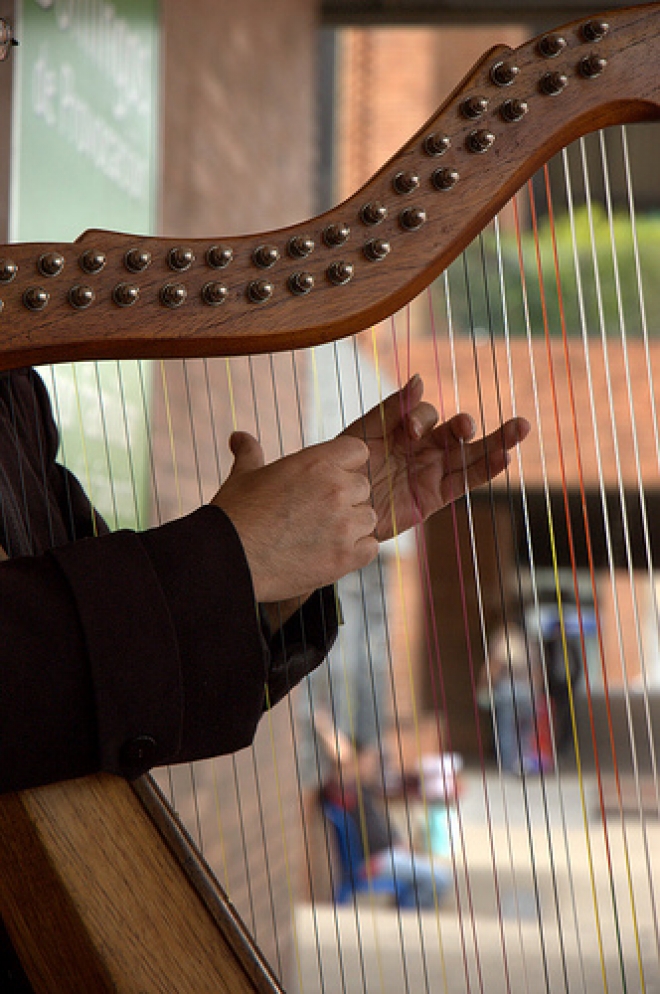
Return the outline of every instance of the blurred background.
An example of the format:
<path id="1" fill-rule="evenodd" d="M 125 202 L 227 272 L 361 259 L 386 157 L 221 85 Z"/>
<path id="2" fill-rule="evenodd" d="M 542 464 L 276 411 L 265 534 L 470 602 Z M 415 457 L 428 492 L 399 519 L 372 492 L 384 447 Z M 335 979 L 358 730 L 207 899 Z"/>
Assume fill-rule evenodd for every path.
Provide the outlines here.
<path id="1" fill-rule="evenodd" d="M 507 989 L 519 955 L 530 977 L 548 949 L 558 948 L 585 985 L 585 965 L 651 988 L 659 972 L 651 853 L 658 811 L 654 740 L 660 675 L 656 557 L 660 517 L 654 380 L 660 312 L 660 194 L 655 160 L 660 134 L 655 123 L 591 137 L 555 160 L 398 323 L 343 344 L 302 355 L 208 362 L 89 363 L 44 370 L 62 428 L 62 453 L 113 526 L 142 527 L 184 513 L 212 496 L 230 465 L 226 439 L 236 425 L 259 434 L 269 459 L 333 434 L 401 383 L 408 368 L 423 373 L 429 397 L 446 416 L 459 406 L 476 412 L 486 429 L 514 409 L 533 420 L 533 436 L 507 476 L 384 552 L 374 568 L 346 581 L 342 593 L 347 620 L 329 668 L 266 717 L 253 748 L 237 756 L 157 774 L 160 782 L 287 990 L 462 990 L 479 983 L 480 957 L 492 957 L 493 990 Z M 0 233 L 3 241 L 72 240 L 89 227 L 212 240 L 279 228 L 312 217 L 350 196 L 432 115 L 481 56 L 496 44 L 518 46 L 532 36 L 600 10 L 599 2 L 460 0 L 186 0 L 0 0 L 0 16 L 10 19 L 20 43 L 0 81 Z M 358 911 L 337 923 L 338 848 L 318 800 L 323 782 L 315 714 L 326 713 L 358 749 L 357 729 L 371 726 L 382 792 L 409 843 L 444 864 L 452 884 L 432 918 L 373 917 L 362 938 Z M 510 670 L 514 627 L 523 630 L 527 690 L 534 698 L 535 749 L 517 778 L 505 779 L 503 732 L 496 729 L 495 641 L 502 627 Z M 599 937 L 620 917 L 616 900 L 581 908 L 589 846 L 584 823 L 597 808 L 595 892 L 607 887 L 609 808 L 619 817 L 622 877 L 610 889 L 643 887 L 613 966 Z M 553 250 L 560 252 L 564 310 L 544 299 L 544 275 L 551 284 Z M 550 653 L 559 641 L 559 689 L 551 687 Z M 502 918 L 517 922 L 518 939 L 503 939 Z M 383 965 L 393 945 L 398 948 L 396 970 Z M 561 925 L 564 898 L 576 927 Z M 564 951 L 582 933 L 582 948 Z M 630 851 L 642 860 L 631 872 Z"/>

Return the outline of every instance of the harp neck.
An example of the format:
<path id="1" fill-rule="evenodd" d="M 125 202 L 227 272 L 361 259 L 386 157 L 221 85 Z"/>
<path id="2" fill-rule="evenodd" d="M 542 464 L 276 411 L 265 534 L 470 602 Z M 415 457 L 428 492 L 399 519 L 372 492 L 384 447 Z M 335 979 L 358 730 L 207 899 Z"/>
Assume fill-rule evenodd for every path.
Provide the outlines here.
<path id="1" fill-rule="evenodd" d="M 540 165 L 563 146 L 593 130 L 618 123 L 656 119 L 660 112 L 660 4 L 652 3 L 576 22 L 513 50 L 499 46 L 488 52 L 424 127 L 355 195 L 329 212 L 304 223 L 254 236 L 185 240 L 135 237 L 112 232 L 88 231 L 72 244 L 25 244 L 0 247 L 0 367 L 66 359 L 231 354 L 280 350 L 317 344 L 356 332 L 398 310 L 440 274 Z"/>

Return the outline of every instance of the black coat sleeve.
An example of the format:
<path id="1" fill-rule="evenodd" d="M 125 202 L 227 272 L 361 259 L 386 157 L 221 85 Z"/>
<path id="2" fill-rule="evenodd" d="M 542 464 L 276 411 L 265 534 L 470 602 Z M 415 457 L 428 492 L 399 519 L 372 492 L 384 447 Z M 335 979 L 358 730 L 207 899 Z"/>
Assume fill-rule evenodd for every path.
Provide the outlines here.
<path id="1" fill-rule="evenodd" d="M 320 663 L 335 637 L 337 621 L 334 590 L 319 591 L 281 630 L 271 635 L 255 604 L 248 565 L 233 525 L 220 509 L 209 505 L 177 521 L 140 533 L 124 531 L 71 543 L 41 555 L 13 560 L 0 564 L 0 790 L 13 790 L 103 770 L 133 778 L 155 765 L 185 761 L 235 751 L 251 742 L 264 707 L 277 702 L 302 676 Z"/>

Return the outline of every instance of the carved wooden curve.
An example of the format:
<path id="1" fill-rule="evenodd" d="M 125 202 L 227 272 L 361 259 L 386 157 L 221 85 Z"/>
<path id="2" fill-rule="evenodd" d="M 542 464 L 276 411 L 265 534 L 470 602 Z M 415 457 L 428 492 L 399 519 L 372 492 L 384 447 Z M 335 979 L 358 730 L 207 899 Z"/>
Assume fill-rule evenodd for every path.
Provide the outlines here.
<path id="1" fill-rule="evenodd" d="M 0 247 L 0 364 L 6 366 L 66 359 L 244 354 L 308 346 L 352 334 L 397 311 L 441 273 L 534 171 L 558 149 L 586 133 L 612 124 L 657 118 L 660 113 L 660 4 L 648 4 L 576 23 L 511 50 L 500 46 L 487 53 L 432 119 L 354 196 L 330 212 L 299 225 L 254 236 L 186 241 L 89 231 L 72 244 L 28 244 Z"/>
<path id="2" fill-rule="evenodd" d="M 660 3 L 651 3 L 574 23 L 513 49 L 498 46 L 486 54 L 435 115 L 362 189 L 340 206 L 305 223 L 255 236 L 185 241 L 89 230 L 73 244 L 27 244 L 0 246 L 0 368 L 76 359 L 234 355 L 304 347 L 350 335 L 393 313 L 422 290 L 450 264 L 526 180 L 559 148 L 599 127 L 660 117 Z M 151 815 L 162 803 L 144 786 L 148 815 L 124 782 L 101 777 L 0 798 L 0 909 L 38 991 L 277 991 L 279 987 L 219 890 L 198 883 L 207 876 L 188 842 L 166 821 L 157 829 Z M 183 847 L 182 861 L 196 879 L 191 885 L 172 852 Z"/>

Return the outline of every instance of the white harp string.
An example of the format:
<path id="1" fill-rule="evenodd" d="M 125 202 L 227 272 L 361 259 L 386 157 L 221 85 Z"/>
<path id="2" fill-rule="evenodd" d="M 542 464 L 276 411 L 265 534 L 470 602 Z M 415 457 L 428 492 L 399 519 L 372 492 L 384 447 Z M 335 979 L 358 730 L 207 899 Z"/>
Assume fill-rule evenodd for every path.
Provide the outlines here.
<path id="1" fill-rule="evenodd" d="M 236 427 L 261 437 L 268 460 L 335 434 L 408 379 L 418 355 L 433 356 L 424 371 L 428 393 L 445 418 L 477 401 L 478 433 L 508 409 L 531 418 L 534 436 L 518 451 L 498 488 L 472 495 L 445 512 L 452 541 L 439 566 L 424 528 L 395 540 L 397 568 L 384 553 L 373 572 L 385 638 L 375 639 L 366 576 L 356 579 L 361 648 L 373 697 L 382 677 L 389 697 L 386 716 L 376 710 L 377 776 L 384 788 L 389 776 L 422 767 L 422 702 L 435 720 L 432 741 L 454 759 L 452 715 L 438 738 L 454 660 L 444 641 L 446 619 L 434 596 L 434 571 L 445 564 L 461 578 L 452 625 L 464 628 L 460 665 L 468 667 L 475 694 L 478 668 L 484 662 L 492 707 L 490 604 L 498 601 L 507 624 L 510 598 L 534 620 L 523 627 L 531 655 L 541 659 L 538 707 L 552 708 L 540 619 L 548 596 L 557 607 L 566 642 L 566 583 L 612 627 L 606 651 L 584 635 L 588 686 L 570 706 L 575 765 L 563 762 L 551 723 L 547 730 L 551 770 L 514 778 L 504 772 L 499 727 L 493 726 L 494 761 L 488 756 L 476 699 L 470 702 L 478 728 L 475 755 L 449 773 L 466 784 L 447 817 L 448 847 L 444 856 L 453 885 L 433 910 L 387 908 L 374 893 L 339 906 L 331 896 L 338 883 L 333 831 L 308 804 L 307 764 L 318 784 L 323 773 L 319 742 L 305 740 L 298 705 L 315 706 L 310 681 L 264 718 L 253 747 L 244 754 L 158 774 L 178 812 L 291 994 L 345 994 L 398 991 L 499 993 L 652 989 L 659 967 L 660 927 L 657 903 L 659 784 L 653 716 L 660 622 L 652 513 L 655 484 L 645 463 L 652 437 L 654 469 L 660 473 L 660 435 L 653 378 L 656 317 L 644 297 L 644 245 L 639 242 L 626 130 L 620 136 L 631 247 L 619 245 L 621 217 L 610 189 L 609 139 L 598 139 L 616 314 L 615 336 L 603 291 L 604 275 L 586 142 L 558 158 L 570 240 L 560 263 L 573 273 L 577 324 L 562 355 L 558 335 L 543 353 L 543 331 L 533 313 L 535 294 L 557 290 L 529 242 L 528 191 L 515 198 L 520 230 L 512 230 L 510 211 L 495 222 L 429 293 L 431 332 L 420 345 L 416 308 L 355 340 L 287 356 L 112 367 L 118 404 L 81 422 L 82 451 L 98 428 L 104 472 L 96 477 L 85 465 L 78 473 L 95 501 L 106 488 L 112 525 L 125 519 L 109 431 L 116 428 L 125 441 L 131 527 L 159 523 L 210 498 L 230 467 L 227 436 Z M 584 485 L 569 468 L 560 481 L 555 462 L 577 461 L 588 447 L 594 454 L 593 482 L 604 534 L 605 554 L 589 575 L 556 548 L 570 522 L 566 488 L 586 502 Z M 431 814 L 423 780 L 420 800 L 405 792 L 385 802 L 407 845 L 429 842 Z M 609 705 L 618 694 L 623 704 L 625 749 L 603 720 L 619 782 L 609 798 L 605 748 L 588 741 L 596 705 Z M 481 541 L 484 515 L 499 551 L 501 520 L 513 531 L 513 560 L 490 573 Z M 569 410 L 547 411 L 548 381 L 582 391 L 579 424 L 571 426 Z M 629 317 L 618 259 L 631 252 L 639 315 Z M 351 632 L 341 628 L 333 662 L 346 685 Z M 70 401 L 54 373 L 48 382 L 57 416 Z M 638 498 L 641 529 L 639 548 L 628 507 L 632 490 Z M 550 549 L 544 559 L 534 530 L 545 513 Z M 329 672 L 321 672 L 333 717 L 339 709 Z M 591 239 L 586 260 L 578 229 L 584 214 Z M 624 387 L 619 395 L 613 370 L 620 348 Z M 614 495 L 621 520 L 623 551 L 616 547 Z M 482 345 L 476 309 L 484 304 L 487 341 Z M 466 346 L 471 352 L 473 382 L 464 384 Z M 100 365 L 91 374 L 102 390 L 109 375 Z M 493 242 L 496 269 L 489 271 L 488 249 Z M 160 408 L 159 438 L 151 427 Z M 574 193 L 576 168 L 584 193 Z M 510 290 L 520 261 L 519 286 Z M 430 668 L 422 677 L 418 657 Z"/>

